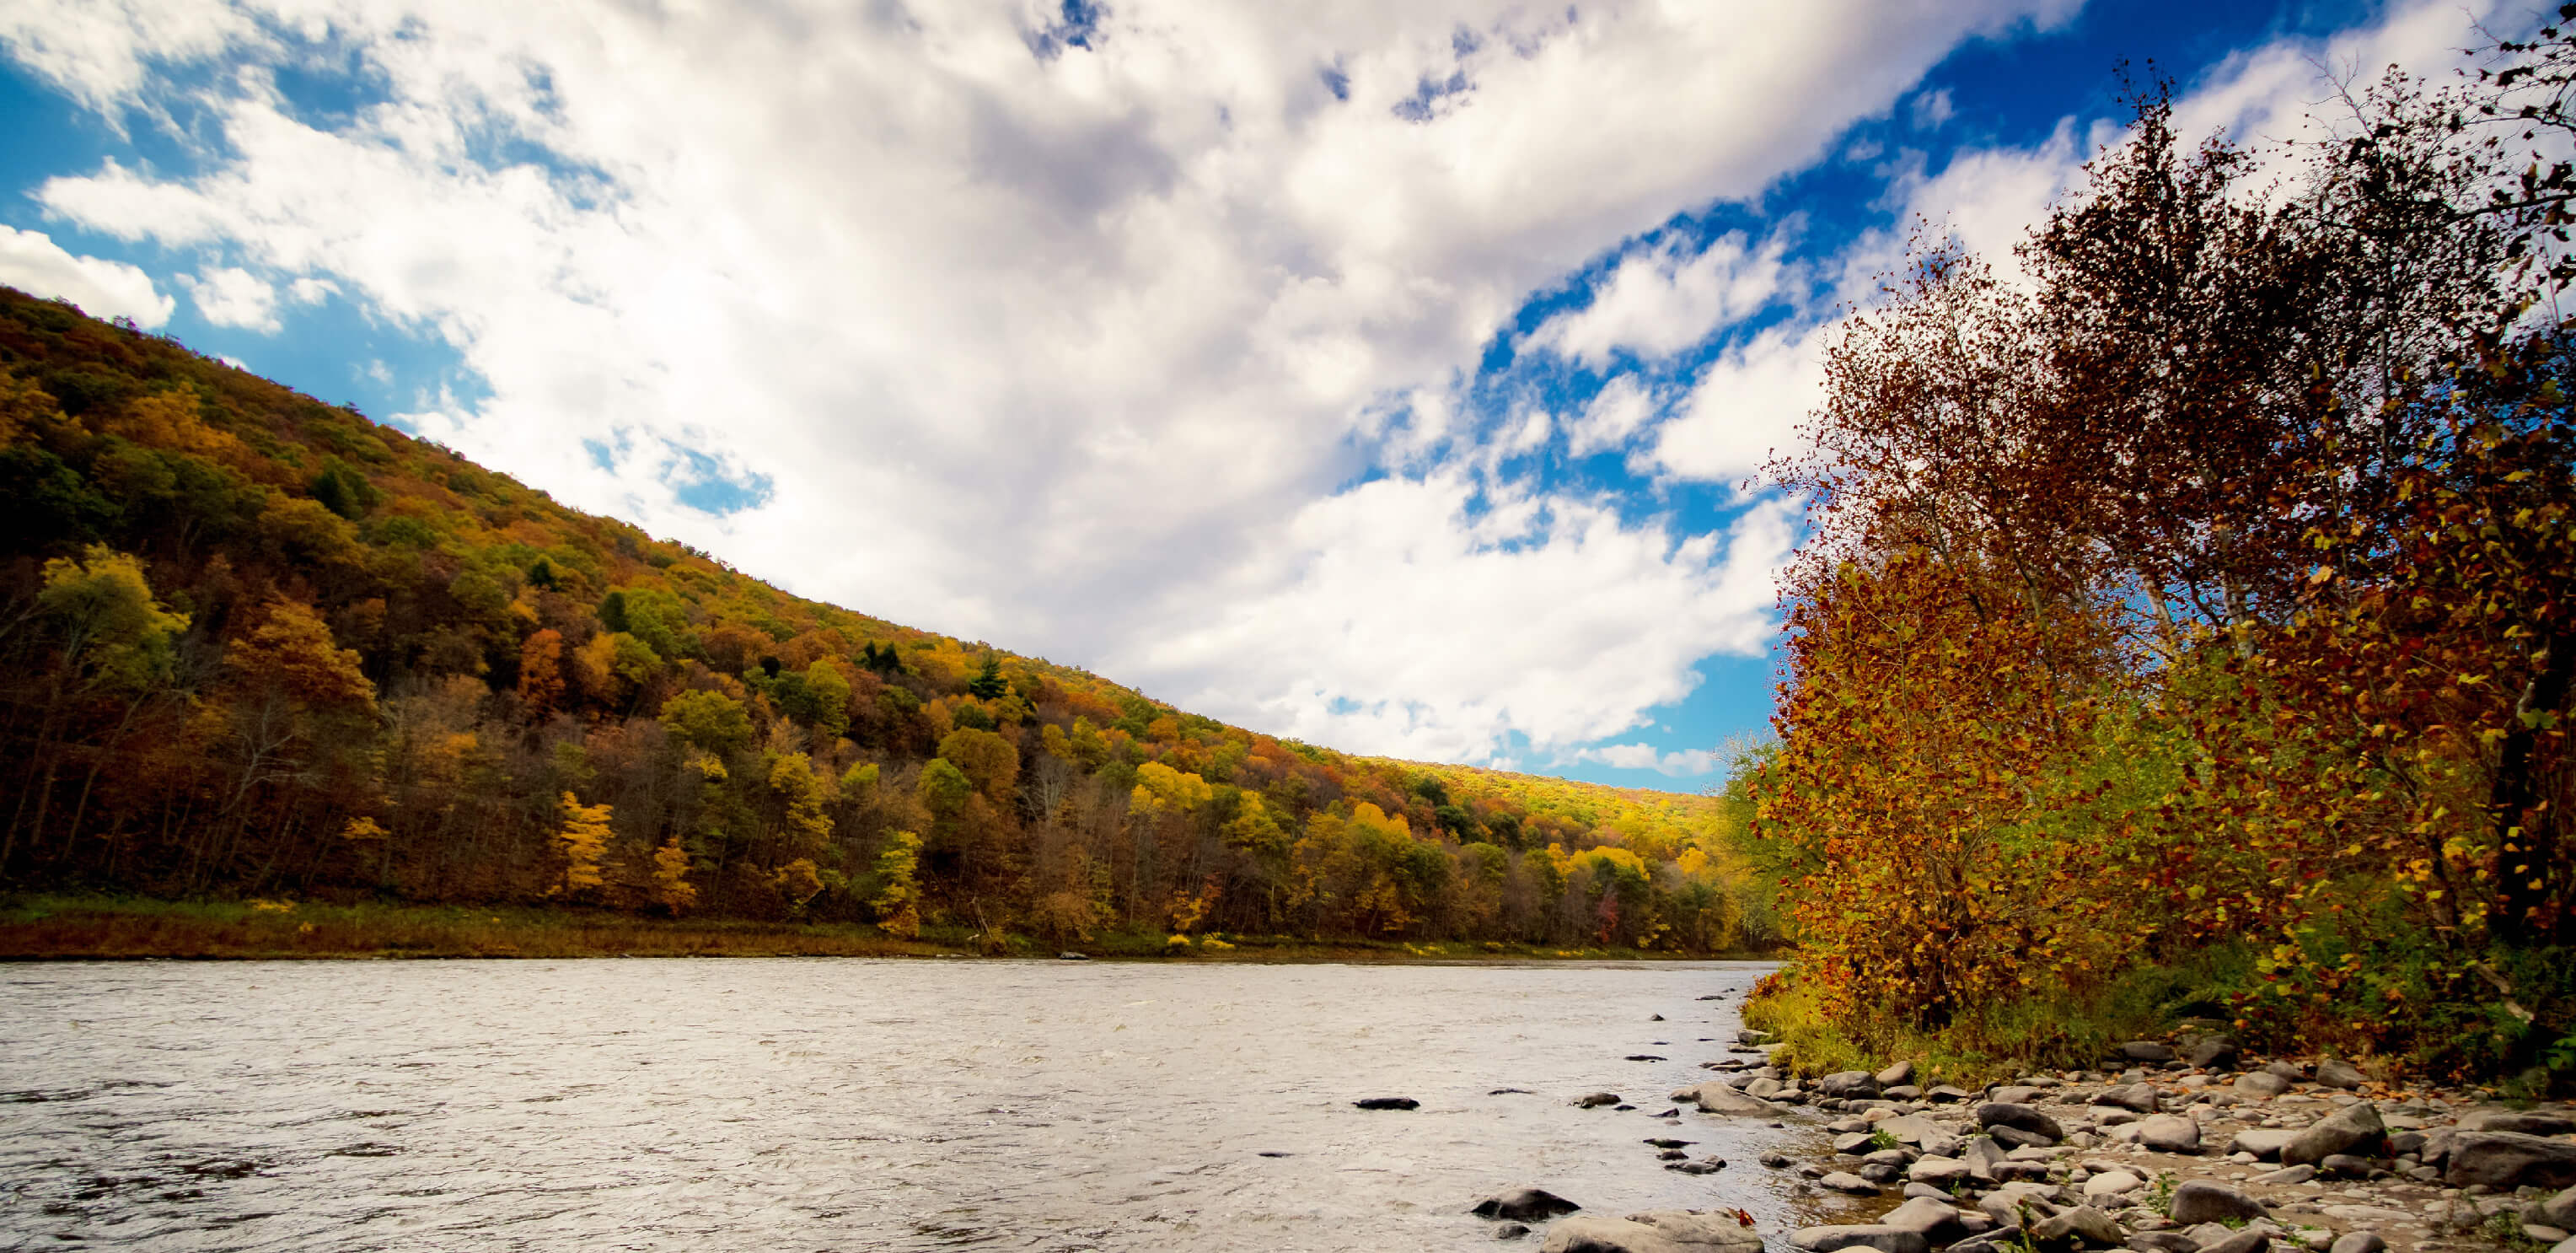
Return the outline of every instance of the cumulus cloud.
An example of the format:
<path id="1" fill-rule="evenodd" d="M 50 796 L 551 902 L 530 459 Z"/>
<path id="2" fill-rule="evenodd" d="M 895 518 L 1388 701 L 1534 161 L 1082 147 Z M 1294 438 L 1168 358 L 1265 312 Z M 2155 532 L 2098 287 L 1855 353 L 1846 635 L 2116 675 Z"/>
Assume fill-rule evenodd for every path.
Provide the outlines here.
<path id="1" fill-rule="evenodd" d="M 1649 459 L 1658 474 L 1705 482 L 1735 482 L 1755 474 L 1775 453 L 1795 450 L 1797 426 L 1822 395 L 1824 346 L 1830 329 L 1806 325 L 1778 325 L 1721 355 L 1705 369 L 1676 417 L 1657 428 Z"/>
<path id="2" fill-rule="evenodd" d="M 1717 329 L 1750 317 L 1788 292 L 1792 270 L 1785 258 L 1791 230 L 1779 230 L 1756 247 L 1740 232 L 1731 232 L 1701 248 L 1678 235 L 1630 253 L 1595 291 L 1587 307 L 1551 318 L 1530 336 L 1530 344 L 1599 369 L 1607 366 L 1621 352 L 1643 359 L 1664 358 L 1700 342 Z"/>
<path id="3" fill-rule="evenodd" d="M 1578 457 L 1597 450 L 1620 448 L 1659 415 L 1662 407 L 1657 395 L 1634 374 L 1621 374 L 1604 386 L 1587 405 L 1579 417 L 1568 425 L 1569 452 Z"/>
<path id="4" fill-rule="evenodd" d="M 210 324 L 273 333 L 282 328 L 276 312 L 277 294 L 268 282 L 245 270 L 235 267 L 208 268 L 195 276 L 182 276 L 178 282 L 188 289 L 201 314 Z"/>
<path id="5" fill-rule="evenodd" d="M 2082 178 L 2084 163 L 2124 137 L 2116 120 L 2067 117 L 2037 144 L 1956 151 L 1935 173 L 1915 165 L 1898 171 L 1886 193 L 1900 224 L 1893 229 L 1865 232 L 1822 266 L 1836 299 L 1863 308 L 1882 299 L 1881 282 L 1902 267 L 1917 225 L 1955 240 L 1988 261 L 2007 282 L 2029 281 L 2013 249 Z M 2372 79 L 2390 63 L 2424 76 L 2448 71 L 2497 4 L 2420 0 L 2388 9 L 2380 22 L 2321 40 L 2285 38 L 2231 56 L 2213 68 L 2176 103 L 2176 126 L 2189 137 L 2221 130 L 2258 148 L 2285 180 L 2295 174 L 2286 160 L 2289 141 L 2316 139 L 2322 132 L 2313 115 L 2334 113 L 2338 77 Z M 1703 372 L 1673 419 L 1657 426 L 1649 459 L 1658 473 L 1687 481 L 1738 481 L 1759 468 L 1771 452 L 1795 448 L 1797 424 L 1819 399 L 1830 326 L 1810 320 L 1783 322 L 1720 354 Z M 1915 105 L 1918 124 L 1930 109 L 1947 118 L 1950 103 L 1920 96 Z"/>
<path id="6" fill-rule="evenodd" d="M 1720 763 L 1720 754 L 1714 750 L 1676 750 L 1665 752 L 1643 743 L 1627 743 L 1588 748 L 1573 754 L 1575 760 L 1593 762 L 1627 770 L 1653 770 L 1674 777 L 1694 777 L 1710 774 Z"/>
<path id="7" fill-rule="evenodd" d="M 0 226 L 0 282 L 40 297 L 67 299 L 95 317 L 128 317 L 141 327 L 156 328 L 166 321 L 176 306 L 172 297 L 158 292 L 149 276 L 138 267 L 120 262 L 74 254 L 58 246 L 46 233 Z"/>
<path id="8" fill-rule="evenodd" d="M 1539 754 L 1563 753 L 1644 724 L 1645 709 L 1683 700 L 1700 680 L 1692 663 L 1713 653 L 1757 655 L 1769 641 L 1772 573 L 1792 543 L 1792 515 L 1780 501 L 1744 511 L 1724 534 L 1680 535 L 1660 521 L 1626 526 L 1606 504 L 1559 493 L 1503 493 L 1466 475 L 1445 472 L 1422 478 L 1380 480 L 1304 507 L 1268 549 L 1263 565 L 1295 572 L 1285 583 L 1228 597 L 1214 619 L 1151 646 L 1150 656 L 1180 681 L 1172 693 L 1192 708 L 1250 708 L 1256 722 L 1290 735 L 1418 759 L 1489 760 L 1514 735 Z M 1440 638 L 1426 642 L 1423 623 L 1436 623 Z"/>

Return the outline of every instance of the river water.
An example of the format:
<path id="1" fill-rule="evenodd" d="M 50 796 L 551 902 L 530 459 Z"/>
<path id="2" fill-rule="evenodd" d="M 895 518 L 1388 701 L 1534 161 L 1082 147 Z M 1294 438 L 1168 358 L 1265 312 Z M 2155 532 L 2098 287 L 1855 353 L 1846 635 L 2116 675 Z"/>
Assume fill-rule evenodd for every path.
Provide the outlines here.
<path id="1" fill-rule="evenodd" d="M 1807 1213 L 1754 1154 L 1812 1133 L 1686 1114 L 1674 1126 L 1654 1116 L 1733 1036 L 1740 993 L 1768 967 L 1740 963 L 1409 966 L 1150 964 L 958 960 L 764 960 L 30 964 L 0 969 L 0 1248 L 58 1248 L 76 1240 L 165 1249 L 1204 1250 L 1496 1249 L 1491 1224 L 1463 1213 L 1483 1193 L 1538 1183 L 1600 1212 L 1741 1206 L 1774 1231 Z M 1647 1137 L 1683 1138 L 1733 1164 L 1708 1177 L 1661 1170 Z M 1637 1100 L 1634 1111 L 1573 1108 L 1569 1099 L 1601 1089 Z M 1378 1095 L 1419 1099 L 1414 1112 L 1362 1112 L 1350 1102 Z"/>

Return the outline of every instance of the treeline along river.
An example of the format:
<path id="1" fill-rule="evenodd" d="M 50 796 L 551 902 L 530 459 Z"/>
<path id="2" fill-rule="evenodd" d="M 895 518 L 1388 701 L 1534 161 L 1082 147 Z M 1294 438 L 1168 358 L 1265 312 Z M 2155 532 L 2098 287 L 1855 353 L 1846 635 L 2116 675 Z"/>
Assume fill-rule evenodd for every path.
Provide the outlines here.
<path id="1" fill-rule="evenodd" d="M 1492 1225 L 1464 1212 L 1482 1194 L 1528 1182 L 1579 1199 L 1593 1212 L 1744 1206 L 1769 1231 L 1796 1224 L 1782 1179 L 1750 1159 L 1791 1132 L 1688 1115 L 1677 1128 L 1654 1116 L 1733 1036 L 1740 993 L 1768 967 L 1746 963 L 1421 966 L 1284 966 L 819 959 L 813 960 L 19 965 L 0 974 L 0 1247 L 57 1248 L 76 1240 L 171 1249 L 509 1248 L 839 1250 L 894 1248 L 1292 1250 L 1494 1248 Z M 1649 1137 L 1681 1138 L 1734 1164 L 1705 1177 L 1660 1170 Z M 1633 1099 L 1634 1110 L 1574 1108 L 1571 1098 L 1603 1089 Z M 1376 1095 L 1419 1099 L 1415 1111 L 1359 1111 L 1351 1102 Z"/>

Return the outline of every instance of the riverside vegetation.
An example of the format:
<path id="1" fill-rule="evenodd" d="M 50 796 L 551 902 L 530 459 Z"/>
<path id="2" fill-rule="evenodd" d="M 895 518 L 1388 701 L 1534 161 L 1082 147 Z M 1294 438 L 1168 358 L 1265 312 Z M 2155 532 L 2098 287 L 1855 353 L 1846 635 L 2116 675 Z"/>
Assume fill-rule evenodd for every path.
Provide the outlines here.
<path id="1" fill-rule="evenodd" d="M 961 946 L 985 951 L 1223 952 L 1276 936 L 1403 955 L 1727 952 L 1772 940 L 1766 895 L 1722 837 L 1724 806 L 1705 798 L 1350 756 L 1194 717 L 1087 673 L 787 595 L 697 551 L 567 507 L 458 455 L 136 330 L 0 288 L 0 886 L 19 901 L 0 921 L 8 953 L 890 952 Z"/>
<path id="2" fill-rule="evenodd" d="M 2566 725 L 2576 648 L 2576 435 L 2568 294 L 2576 44 L 2557 28 L 2484 50 L 2484 72 L 2441 84 L 2388 76 L 2350 89 L 2316 120 L 2328 139 L 2274 150 L 2179 135 L 2165 88 L 2137 90 L 2135 124 L 2013 253 L 2015 277 L 1932 231 L 1882 305 L 1845 324 L 1801 453 L 1775 463 L 1770 481 L 1809 500 L 1811 531 L 1784 582 L 1787 669 L 1774 743 L 1744 757 L 1728 790 L 1790 902 L 1796 959 L 1747 1009 L 1808 1075 L 1914 1058 L 1959 1081 L 2098 1064 L 2108 1046 L 2200 1018 L 2263 1050 L 2361 1057 L 2537 1096 L 2576 1083 L 2576 772 Z"/>

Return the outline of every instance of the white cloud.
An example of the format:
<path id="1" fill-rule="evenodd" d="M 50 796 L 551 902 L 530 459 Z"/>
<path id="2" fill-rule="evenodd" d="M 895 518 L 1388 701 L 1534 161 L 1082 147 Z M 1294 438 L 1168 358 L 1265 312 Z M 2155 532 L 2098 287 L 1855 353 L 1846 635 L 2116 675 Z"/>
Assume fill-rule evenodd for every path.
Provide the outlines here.
<path id="1" fill-rule="evenodd" d="M 1676 750 L 1664 753 L 1645 743 L 1625 743 L 1588 748 L 1572 754 L 1573 760 L 1595 762 L 1626 770 L 1655 770 L 1673 777 L 1692 777 L 1710 774 L 1720 763 L 1720 754 L 1713 750 Z"/>
<path id="2" fill-rule="evenodd" d="M 1578 457 L 1600 449 L 1614 449 L 1624 446 L 1633 435 L 1658 417 L 1662 407 L 1659 397 L 1634 374 L 1620 374 L 1603 387 L 1568 428 L 1569 453 Z"/>
<path id="3" fill-rule="evenodd" d="M 1600 370 L 1622 351 L 1646 360 L 1669 356 L 1697 343 L 1721 327 L 1745 319 L 1784 295 L 1792 273 L 1784 258 L 1791 230 L 1773 232 L 1757 249 L 1739 232 L 1729 233 L 1694 253 L 1691 241 L 1677 235 L 1630 253 L 1596 290 L 1588 307 L 1551 318 L 1532 333 L 1529 343 Z"/>
<path id="4" fill-rule="evenodd" d="M 307 276 L 295 279 L 288 287 L 288 296 L 298 304 L 318 304 L 331 296 L 339 294 L 338 286 L 330 281 Z"/>
<path id="5" fill-rule="evenodd" d="M 1171 694 L 1188 708 L 1245 708 L 1284 734 L 1417 759 L 1490 760 L 1516 732 L 1538 753 L 1556 753 L 1645 724 L 1644 710 L 1684 699 L 1700 680 L 1692 664 L 1714 652 L 1758 655 L 1771 636 L 1772 573 L 1792 542 L 1791 513 L 1780 501 L 1745 510 L 1724 535 L 1678 536 L 1659 522 L 1625 526 L 1601 504 L 1560 494 L 1498 494 L 1462 475 L 1445 473 L 1426 478 L 1381 480 L 1307 506 L 1283 529 L 1263 564 L 1296 572 L 1288 582 L 1242 596 L 1230 588 L 1199 589 L 1224 605 L 1212 621 L 1134 650 L 1134 664 L 1153 658 L 1182 681 Z"/>
<path id="6" fill-rule="evenodd" d="M 1658 473 L 1697 481 L 1734 482 L 1757 473 L 1775 452 L 1794 451 L 1799 423 L 1821 398 L 1825 337 L 1832 332 L 1800 324 L 1771 327 L 1709 363 L 1678 415 L 1658 428 L 1649 458 Z"/>
<path id="7" fill-rule="evenodd" d="M 1954 116 L 1955 108 L 1951 94 L 1946 88 L 1917 94 L 1911 105 L 1910 114 L 1912 125 L 1918 130 L 1936 130 Z"/>
<path id="8" fill-rule="evenodd" d="M 87 105 L 102 109 L 141 90 L 153 63 L 208 57 L 241 42 L 261 40 L 261 32 L 247 14 L 221 5 L 156 2 L 152 0 L 13 0 L 0 8 L 0 45 L 13 59 Z"/>
<path id="9" fill-rule="evenodd" d="M 40 297 L 67 299 L 95 317 L 128 317 L 141 327 L 152 328 L 162 325 L 174 310 L 174 299 L 157 291 L 148 274 L 131 264 L 69 253 L 43 232 L 0 226 L 0 282 Z"/>
<path id="10" fill-rule="evenodd" d="M 2492 13 L 2495 4 L 2420 0 L 2388 11 L 2380 23 L 2320 41 L 2284 38 L 2226 59 L 2176 103 L 2176 127 L 2188 139 L 2222 128 L 2266 154 L 2284 180 L 2295 174 L 2283 159 L 2283 141 L 2318 137 L 2310 113 L 2331 110 L 2333 73 L 2372 81 L 2391 62 L 2419 74 L 2441 74 L 2458 61 L 2457 50 L 2479 41 L 2472 27 Z M 1867 233 L 1842 250 L 1829 266 L 1838 299 L 1862 307 L 1878 303 L 1882 279 L 1900 270 L 1915 221 L 1947 234 L 1983 258 L 2009 283 L 2029 281 L 2014 251 L 2058 199 L 2080 184 L 2085 162 L 2123 137 L 2116 118 L 2081 122 L 2069 116 L 2036 146 L 1970 149 L 1954 154 L 1936 174 L 1902 171 L 1889 187 L 1901 224 L 1896 230 Z M 1690 480 L 1732 482 L 1756 471 L 1771 452 L 1795 447 L 1797 425 L 1821 396 L 1824 350 L 1832 329 L 1813 323 L 1783 323 L 1726 352 L 1706 369 L 1677 416 L 1658 427 L 1650 458 L 1659 472 Z"/>
<path id="11" fill-rule="evenodd" d="M 538 4 L 501 0 L 269 0 L 158 11 L 51 0 L 0 18 L 11 56 L 103 109 L 155 105 L 157 67 L 227 52 L 204 97 L 202 167 L 181 176 L 115 162 L 39 189 L 46 210 L 89 228 L 330 286 L 369 316 L 445 340 L 489 395 L 404 415 L 420 431 L 584 507 L 621 513 L 801 590 L 906 621 L 1080 661 L 1212 714 L 1322 739 L 1434 755 L 1483 753 L 1505 729 L 1554 745 L 1612 732 L 1689 689 L 1689 661 L 1763 636 L 1769 531 L 1682 537 L 1574 502 L 1513 498 L 1547 526 L 1500 548 L 1436 458 L 1461 437 L 1442 397 L 1523 297 L 1688 206 L 1750 196 L 1823 154 L 1849 121 L 1888 112 L 1961 39 L 2064 18 L 2073 0 L 1719 7 L 1615 3 L 1534 12 L 1513 0 L 1307 6 L 1151 0 L 1112 5 L 1088 47 L 1032 56 L 1030 5 L 1012 0 L 910 6 Z M 1774 282 L 1759 247 L 1727 261 L 1633 258 L 1636 278 L 1567 335 L 1568 352 L 1663 352 Z M 295 113 L 262 70 L 294 60 L 357 67 L 382 102 L 321 123 Z M 767 503 L 718 519 L 680 502 L 681 447 L 773 484 Z M 211 273 L 193 289 L 207 308 L 251 318 Z M 1516 667 L 1498 687 L 1458 640 Z M 1456 80 L 1464 89 L 1412 110 L 1421 83 Z M 1409 590 L 1407 571 L 1448 586 L 1448 596 Z M 620 450 L 603 470 L 584 445 Z"/>
<path id="12" fill-rule="evenodd" d="M 209 268 L 194 276 L 182 276 L 178 281 L 188 289 L 203 318 L 215 325 L 273 333 L 282 328 L 276 314 L 276 292 L 268 282 L 238 267 Z"/>

